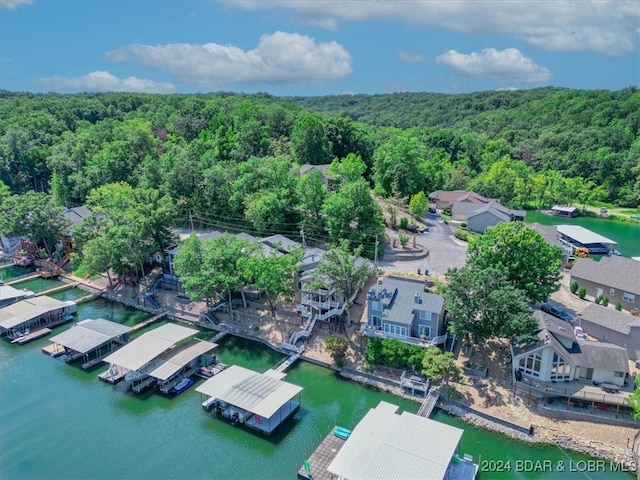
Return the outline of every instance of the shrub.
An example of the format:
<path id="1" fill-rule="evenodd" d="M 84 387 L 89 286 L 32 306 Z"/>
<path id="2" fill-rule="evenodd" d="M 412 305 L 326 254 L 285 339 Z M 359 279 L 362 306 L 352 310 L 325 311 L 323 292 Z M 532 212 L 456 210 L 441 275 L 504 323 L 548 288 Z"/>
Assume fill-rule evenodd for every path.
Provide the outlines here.
<path id="1" fill-rule="evenodd" d="M 465 241 L 467 241 L 468 237 L 468 231 L 464 229 L 460 228 L 459 228 L 455 230 L 454 236 L 459 239 Z"/>
<path id="2" fill-rule="evenodd" d="M 602 299 L 602 305 L 606 307 L 607 306 L 608 306 L 610 299 L 609 301 L 609 297 L 605 296 L 603 296 Z"/>
<path id="3" fill-rule="evenodd" d="M 332 336 L 325 340 L 325 346 L 332 356 L 338 367 L 342 367 L 343 361 L 346 355 L 348 347 L 348 343 L 346 339 L 339 337 Z"/>
<path id="4" fill-rule="evenodd" d="M 405 233 L 401 231 L 398 236 L 398 240 L 403 248 L 405 248 L 407 245 L 409 241 L 410 237 Z"/>
<path id="5" fill-rule="evenodd" d="M 584 299 L 586 295 L 587 291 L 588 290 L 584 287 L 583 287 L 579 289 L 578 294 L 578 295 L 580 299 Z"/>
<path id="6" fill-rule="evenodd" d="M 617 311 L 621 311 L 622 310 L 622 306 L 620 302 L 617 302 L 615 306 L 615 308 Z"/>
<path id="7" fill-rule="evenodd" d="M 595 303 L 599 305 L 600 303 L 601 305 L 602 300 L 602 296 L 596 296 L 595 300 L 594 298 Z"/>
<path id="8" fill-rule="evenodd" d="M 408 223 L 409 223 L 408 219 L 406 217 L 402 217 L 400 220 L 400 228 L 405 229 L 408 227 Z"/>
<path id="9" fill-rule="evenodd" d="M 461 224 L 461 228 L 467 228 L 467 224 L 466 222 L 462 222 Z"/>
<path id="10" fill-rule="evenodd" d="M 576 294 L 579 288 L 579 286 L 578 282 L 574 280 L 571 284 L 570 286 L 570 290 L 572 294 Z"/>

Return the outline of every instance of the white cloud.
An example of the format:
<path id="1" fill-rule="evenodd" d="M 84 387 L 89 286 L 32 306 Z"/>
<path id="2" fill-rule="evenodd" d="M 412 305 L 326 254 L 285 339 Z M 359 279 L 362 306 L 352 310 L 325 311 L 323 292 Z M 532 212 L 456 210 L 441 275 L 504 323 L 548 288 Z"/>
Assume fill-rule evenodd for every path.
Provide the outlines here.
<path id="1" fill-rule="evenodd" d="M 310 37 L 294 33 L 278 32 L 260 37 L 257 48 L 246 51 L 234 46 L 211 43 L 201 45 L 187 44 L 169 44 L 156 46 L 136 44 L 128 45 L 106 53 L 106 59 L 114 61 L 132 61 L 151 68 L 169 70 L 180 82 L 201 88 L 220 88 L 235 84 L 279 83 L 284 84 L 297 84 L 342 78 L 352 72 L 351 57 L 348 51 L 338 42 L 317 43 Z"/>
<path id="2" fill-rule="evenodd" d="M 35 0 L 0 0 L 0 9 L 14 10 L 20 6 L 32 4 Z"/>
<path id="3" fill-rule="evenodd" d="M 263 10 L 272 9 L 293 10 L 301 21 L 317 25 L 325 25 L 336 30 L 339 21 L 394 20 L 413 24 L 439 27 L 470 34 L 487 35 L 511 35 L 548 50 L 557 51 L 592 51 L 608 55 L 621 55 L 631 53 L 637 49 L 640 9 L 636 0 L 511 0 L 450 0 L 444 1 L 422 0 L 324 0 L 302 1 L 280 0 L 219 0 L 219 2 L 247 10 Z"/>
<path id="4" fill-rule="evenodd" d="M 50 91 L 61 92 L 104 92 L 108 91 L 117 92 L 164 93 L 173 93 L 176 89 L 172 83 L 164 83 L 135 77 L 119 78 L 105 71 L 95 71 L 86 75 L 78 77 L 69 77 L 55 76 L 38 79 L 33 83 L 39 86 Z"/>
<path id="5" fill-rule="evenodd" d="M 404 63 L 408 63 L 412 64 L 419 63 L 423 61 L 423 56 L 419 54 L 415 54 L 407 51 L 398 51 L 397 56 L 398 60 Z"/>
<path id="6" fill-rule="evenodd" d="M 476 78 L 498 79 L 507 83 L 543 83 L 551 79 L 551 72 L 547 69 L 536 64 L 529 58 L 524 56 L 518 49 L 510 48 L 499 51 L 493 48 L 487 48 L 477 52 L 473 52 L 469 54 L 465 54 L 452 50 L 436 57 L 436 61 L 450 67 L 458 74 Z"/>

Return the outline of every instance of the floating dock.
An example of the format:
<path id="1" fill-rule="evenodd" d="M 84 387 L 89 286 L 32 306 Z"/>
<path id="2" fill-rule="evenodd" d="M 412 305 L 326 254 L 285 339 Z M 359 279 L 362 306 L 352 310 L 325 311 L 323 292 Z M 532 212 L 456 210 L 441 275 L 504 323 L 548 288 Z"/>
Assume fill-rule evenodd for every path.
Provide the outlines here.
<path id="1" fill-rule="evenodd" d="M 336 456 L 344 444 L 345 440 L 334 435 L 332 429 L 312 454 L 307 461 L 307 469 L 304 464 L 297 472 L 297 477 L 302 480 L 334 480 L 335 476 L 328 471 L 329 466 Z"/>
<path id="2" fill-rule="evenodd" d="M 52 330 L 48 328 L 43 328 L 23 335 L 13 339 L 11 342 L 13 344 L 19 344 L 21 345 L 32 341 L 42 337 L 48 335 Z"/>
<path id="3" fill-rule="evenodd" d="M 42 347 L 42 352 L 52 357 L 57 357 L 62 355 L 66 352 L 63 346 L 59 344 L 55 343 L 51 343 Z"/>

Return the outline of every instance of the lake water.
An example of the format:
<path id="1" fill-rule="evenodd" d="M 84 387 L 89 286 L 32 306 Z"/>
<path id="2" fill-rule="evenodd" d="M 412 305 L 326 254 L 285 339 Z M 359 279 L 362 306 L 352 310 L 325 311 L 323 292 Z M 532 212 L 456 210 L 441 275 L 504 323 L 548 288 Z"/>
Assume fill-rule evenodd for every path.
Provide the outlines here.
<path id="1" fill-rule="evenodd" d="M 48 342 L 45 338 L 23 346 L 0 343 L 0 478 L 13 479 L 202 479 L 294 479 L 299 468 L 335 424 L 352 429 L 368 410 L 383 400 L 399 405 L 402 411 L 416 412 L 419 404 L 342 379 L 332 371 L 301 361 L 288 372 L 287 380 L 304 387 L 301 397 L 301 411 L 271 438 L 208 416 L 201 406 L 203 399 L 193 386 L 179 397 L 167 397 L 149 392 L 139 396 L 98 380 L 97 375 L 104 367 L 88 372 L 41 353 L 40 348 Z M 531 446 L 485 430 L 474 428 L 441 412 L 436 412 L 435 419 L 465 429 L 459 453 L 472 453 L 476 460 L 495 461 L 544 460 L 554 463 L 574 461 L 576 466 L 587 461 L 588 457 L 562 451 L 554 446 Z M 223 362 L 262 371 L 275 365 L 283 356 L 262 345 L 227 336 L 221 343 L 218 355 Z M 98 316 L 129 324 L 137 322 L 136 312 L 121 306 L 111 307 L 102 300 L 81 305 L 80 317 L 87 315 Z M 559 479 L 557 471 L 512 472 L 485 472 L 480 479 L 518 478 Z M 626 473 L 597 472 L 563 474 L 560 478 L 631 479 L 635 477 Z"/>
<path id="2" fill-rule="evenodd" d="M 543 213 L 536 211 L 528 211 L 525 218 L 526 223 L 539 223 L 545 225 L 559 225 L 563 224 L 574 225 L 579 225 L 584 227 L 619 243 L 617 248 L 622 255 L 629 257 L 640 256 L 640 222 L 636 223 L 626 223 L 591 217 L 586 217 L 564 218 Z"/>
<path id="3" fill-rule="evenodd" d="M 0 280 L 5 281 L 9 281 L 14 278 L 35 272 L 35 267 L 22 267 L 13 265 L 6 267 L 0 269 Z"/>

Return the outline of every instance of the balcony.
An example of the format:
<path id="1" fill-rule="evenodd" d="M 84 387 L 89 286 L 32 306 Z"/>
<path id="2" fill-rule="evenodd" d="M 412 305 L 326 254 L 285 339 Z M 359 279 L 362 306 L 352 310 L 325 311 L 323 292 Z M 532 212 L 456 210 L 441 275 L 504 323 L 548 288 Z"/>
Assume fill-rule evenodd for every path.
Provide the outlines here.
<path id="1" fill-rule="evenodd" d="M 301 304 L 305 306 L 319 308 L 317 309 L 327 310 L 341 307 L 342 303 L 338 301 L 329 299 L 323 300 L 318 299 L 318 295 L 303 295 L 301 300 Z"/>
<path id="2" fill-rule="evenodd" d="M 426 348 L 442 344 L 446 342 L 447 334 L 442 335 L 430 338 L 420 338 L 408 336 L 403 336 L 384 332 L 381 327 L 365 325 L 360 330 L 362 335 L 369 337 L 374 337 L 386 339 L 397 339 L 405 343 Z"/>

